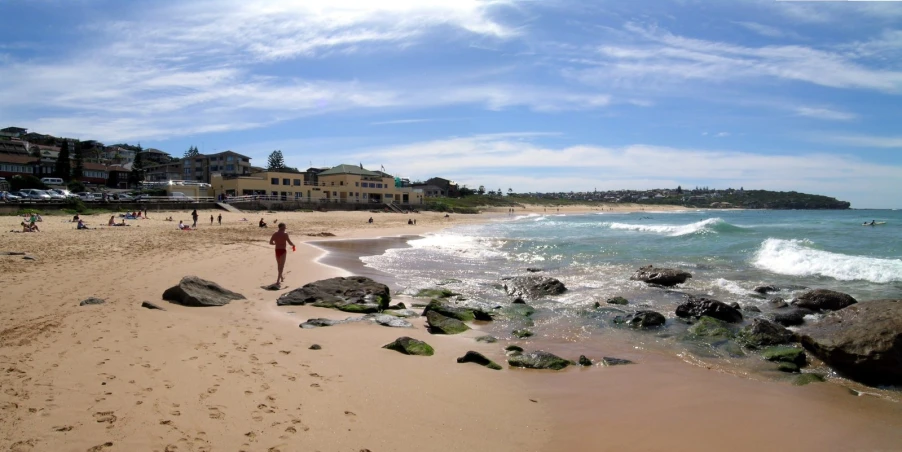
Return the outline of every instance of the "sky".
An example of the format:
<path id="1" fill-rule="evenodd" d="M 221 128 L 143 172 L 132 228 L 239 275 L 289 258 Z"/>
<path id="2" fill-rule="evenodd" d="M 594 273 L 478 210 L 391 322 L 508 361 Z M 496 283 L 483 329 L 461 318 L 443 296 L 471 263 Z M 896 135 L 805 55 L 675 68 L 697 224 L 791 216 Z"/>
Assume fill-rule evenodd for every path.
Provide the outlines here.
<path id="1" fill-rule="evenodd" d="M 271 151 L 282 150 L 287 164 L 301 169 L 354 163 L 416 181 L 438 176 L 475 188 L 520 192 L 578 191 L 694 187 L 762 189 L 822 194 L 851 202 L 854 208 L 902 208 L 902 2 L 733 0 L 292 0 L 119 1 L 115 0 L 0 0 L 0 127 L 15 126 L 52 135 L 155 147 L 180 157 L 191 145 L 206 153 L 232 150 L 251 157 L 253 165 L 264 166 Z"/>

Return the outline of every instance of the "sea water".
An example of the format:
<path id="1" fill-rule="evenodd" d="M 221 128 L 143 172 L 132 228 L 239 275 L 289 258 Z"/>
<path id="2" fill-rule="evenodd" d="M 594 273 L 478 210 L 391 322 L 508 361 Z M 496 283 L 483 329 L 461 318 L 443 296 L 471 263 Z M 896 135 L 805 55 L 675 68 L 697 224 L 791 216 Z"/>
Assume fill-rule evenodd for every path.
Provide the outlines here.
<path id="1" fill-rule="evenodd" d="M 569 289 L 563 294 L 528 302 L 538 309 L 532 329 L 536 332 L 535 342 L 547 339 L 578 341 L 619 331 L 624 340 L 641 342 L 643 346 L 706 357 L 730 358 L 735 353 L 681 340 L 688 326 L 674 317 L 674 309 L 691 294 L 759 308 L 764 316 L 775 310 L 770 301 L 776 296 L 788 301 L 806 290 L 822 288 L 848 293 L 862 302 L 878 299 L 902 299 L 902 211 L 882 210 L 806 211 L 742 210 L 693 210 L 670 212 L 647 210 L 633 213 L 597 212 L 582 214 L 544 214 L 512 215 L 484 224 L 459 226 L 409 241 L 409 247 L 391 249 L 383 254 L 361 258 L 367 266 L 394 276 L 394 286 L 407 294 L 440 285 L 459 294 L 464 303 L 490 307 L 510 305 L 511 299 L 503 290 L 504 278 L 532 274 L 558 278 Z M 624 331 L 613 326 L 610 316 L 596 314 L 595 302 L 615 310 L 653 309 L 668 317 L 668 326 L 652 334 Z M 686 270 L 693 275 L 686 283 L 670 289 L 649 286 L 629 279 L 638 268 L 649 264 Z M 498 321 L 484 328 L 500 337 L 509 338 L 511 325 Z M 782 290 L 764 297 L 752 291 L 759 285 L 774 285 Z M 625 307 L 609 305 L 604 302 L 615 295 L 627 298 L 631 305 Z M 863 226 L 872 220 L 887 222 L 878 226 Z M 542 272 L 527 273 L 527 268 Z M 745 312 L 748 317 L 760 314 Z"/>

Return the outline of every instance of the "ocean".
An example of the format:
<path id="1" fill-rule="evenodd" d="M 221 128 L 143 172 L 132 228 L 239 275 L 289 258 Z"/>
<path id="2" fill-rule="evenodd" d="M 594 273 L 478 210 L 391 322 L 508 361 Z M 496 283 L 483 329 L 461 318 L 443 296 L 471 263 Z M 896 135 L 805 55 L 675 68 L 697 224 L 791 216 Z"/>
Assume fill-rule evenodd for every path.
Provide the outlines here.
<path id="1" fill-rule="evenodd" d="M 486 307 L 507 306 L 512 301 L 501 288 L 505 277 L 533 274 L 557 278 L 569 288 L 561 295 L 528 302 L 538 309 L 528 327 L 537 334 L 531 341 L 577 342 L 608 335 L 652 349 L 687 355 L 687 360 L 721 359 L 744 367 L 745 354 L 685 340 L 686 323 L 675 318 L 674 309 L 690 294 L 759 307 L 763 316 L 774 310 L 768 300 L 778 296 L 788 301 L 805 290 L 821 288 L 848 293 L 861 302 L 877 299 L 902 299 L 902 210 L 793 211 L 755 210 L 693 210 L 670 212 L 647 210 L 633 213 L 595 212 L 583 214 L 515 214 L 484 224 L 455 227 L 409 241 L 406 247 L 388 249 L 383 254 L 361 257 L 366 266 L 392 276 L 392 286 L 409 296 L 424 288 L 444 287 L 458 294 L 457 302 Z M 666 327 L 653 333 L 627 331 L 611 322 L 613 314 L 638 308 L 657 310 L 669 319 Z M 672 289 L 653 287 L 628 279 L 639 267 L 651 264 L 690 271 L 692 279 Z M 504 339 L 511 339 L 510 329 L 520 326 L 499 321 L 480 327 Z M 752 291 L 757 285 L 775 285 L 782 290 L 764 297 Z M 604 300 L 620 295 L 631 302 L 627 307 L 607 305 Z M 612 308 L 601 313 L 594 309 L 595 302 Z M 886 224 L 874 226 L 861 225 L 872 220 Z M 528 274 L 527 268 L 542 270 Z"/>

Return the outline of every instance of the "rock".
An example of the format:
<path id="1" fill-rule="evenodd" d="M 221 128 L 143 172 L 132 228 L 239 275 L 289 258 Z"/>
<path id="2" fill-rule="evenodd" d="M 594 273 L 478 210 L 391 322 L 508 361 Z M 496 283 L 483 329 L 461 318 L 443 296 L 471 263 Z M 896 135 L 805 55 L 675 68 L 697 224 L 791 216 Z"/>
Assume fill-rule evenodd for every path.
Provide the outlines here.
<path id="1" fill-rule="evenodd" d="M 527 329 L 519 329 L 517 330 L 513 330 L 512 332 L 513 336 L 514 336 L 521 339 L 527 338 L 533 336 L 534 334 L 533 332 Z"/>
<path id="2" fill-rule="evenodd" d="M 427 298 L 448 298 L 459 294 L 447 289 L 420 289 L 414 297 Z"/>
<path id="3" fill-rule="evenodd" d="M 435 283 L 435 285 L 439 286 L 456 283 L 461 283 L 462 281 L 458 279 L 446 279 Z"/>
<path id="4" fill-rule="evenodd" d="M 651 265 L 648 265 L 637 270 L 629 279 L 636 280 L 644 282 L 648 284 L 653 284 L 668 287 L 683 283 L 688 279 L 692 277 L 690 273 L 676 269 L 664 268 L 657 268 Z"/>
<path id="5" fill-rule="evenodd" d="M 742 321 L 743 317 L 739 310 L 720 301 L 703 297 L 696 297 L 690 295 L 687 302 L 680 305 L 676 308 L 676 315 L 682 318 L 686 318 L 707 316 L 730 323 L 737 323 Z"/>
<path id="6" fill-rule="evenodd" d="M 704 339 L 710 341 L 724 341 L 734 338 L 735 334 L 728 328 L 727 323 L 707 316 L 703 316 L 694 324 L 688 330 L 690 336 L 695 338 Z"/>
<path id="7" fill-rule="evenodd" d="M 470 329 L 468 326 L 459 320 L 445 316 L 434 311 L 429 311 L 426 315 L 429 332 L 433 334 L 458 334 Z"/>
<path id="8" fill-rule="evenodd" d="M 270 291 L 278 291 L 283 289 L 283 287 L 278 283 L 274 283 L 269 285 L 261 286 L 262 289 Z"/>
<path id="9" fill-rule="evenodd" d="M 849 295 L 834 291 L 823 289 L 818 289 L 804 293 L 792 301 L 791 304 L 798 307 L 812 310 L 817 312 L 830 311 L 836 311 L 857 303 L 855 299 Z"/>
<path id="10" fill-rule="evenodd" d="M 342 321 L 320 318 L 316 318 L 314 319 L 310 319 L 303 323 L 298 326 L 301 328 L 308 329 L 320 327 L 325 327 L 332 326 L 337 324 L 344 323 Z"/>
<path id="11" fill-rule="evenodd" d="M 544 269 L 532 267 L 526 267 L 526 271 L 530 273 L 536 273 L 540 272 L 545 271 Z"/>
<path id="12" fill-rule="evenodd" d="M 489 368 L 495 370 L 502 370 L 501 366 L 486 357 L 480 353 L 475 351 L 467 351 L 465 355 L 456 359 L 458 363 L 467 363 L 472 362 Z"/>
<path id="13" fill-rule="evenodd" d="M 195 276 L 185 276 L 179 283 L 179 284 L 168 289 L 164 292 L 162 298 L 167 301 L 185 306 L 196 307 L 223 306 L 234 300 L 247 299 L 242 295 L 228 290 L 213 282 L 202 279 Z"/>
<path id="14" fill-rule="evenodd" d="M 774 322 L 784 326 L 795 326 L 800 325 L 804 323 L 804 316 L 808 314 L 809 312 L 796 309 L 788 312 L 773 314 L 773 320 Z"/>
<path id="15" fill-rule="evenodd" d="M 592 366 L 593 364 L 591 360 L 584 355 L 580 355 L 579 359 L 578 360 L 578 364 L 581 366 Z"/>
<path id="16" fill-rule="evenodd" d="M 784 346 L 773 346 L 763 350 L 762 354 L 763 358 L 769 361 L 780 362 L 789 362 L 801 367 L 807 363 L 807 356 L 803 350 L 799 348 Z"/>
<path id="17" fill-rule="evenodd" d="M 27 254 L 24 252 L 19 252 L 8 251 L 4 252 L 0 252 L 0 255 L 13 256 L 24 256 Z"/>
<path id="18" fill-rule="evenodd" d="M 560 370 L 565 368 L 572 363 L 549 352 L 539 351 L 534 351 L 508 357 L 508 364 L 513 367 L 517 367 L 533 369 L 545 369 Z"/>
<path id="19" fill-rule="evenodd" d="M 777 370 L 782 372 L 791 373 L 799 373 L 800 369 L 798 365 L 788 362 L 779 362 L 778 365 Z"/>
<path id="20" fill-rule="evenodd" d="M 104 304 L 107 302 L 103 299 L 102 299 L 94 297 L 89 297 L 79 303 L 79 306 L 93 305 L 97 305 Z"/>
<path id="21" fill-rule="evenodd" d="M 484 335 L 486 336 L 481 336 L 477 338 L 476 339 L 477 342 L 494 343 L 495 343 L 499 340 L 495 337 L 490 335 Z"/>
<path id="22" fill-rule="evenodd" d="M 420 317 L 420 314 L 418 312 L 408 309 L 401 309 L 399 310 L 386 310 L 382 311 L 382 314 L 387 315 L 404 318 L 413 318 Z"/>
<path id="23" fill-rule="evenodd" d="M 745 305 L 740 309 L 743 311 L 755 313 L 761 313 L 761 309 L 754 305 Z"/>
<path id="24" fill-rule="evenodd" d="M 318 344 L 313 344 L 307 349 L 314 350 L 321 350 L 322 347 Z"/>
<path id="25" fill-rule="evenodd" d="M 142 301 L 141 307 L 149 309 L 160 310 L 166 311 L 165 310 L 165 309 L 155 304 L 148 301 L 144 301 L 143 303 Z"/>
<path id="26" fill-rule="evenodd" d="M 422 341 L 408 337 L 399 337 L 394 341 L 382 347 L 383 348 L 397 351 L 401 353 L 409 355 L 432 356 L 434 353 L 434 349 L 428 344 Z"/>
<path id="27" fill-rule="evenodd" d="M 559 295 L 567 290 L 564 284 L 558 280 L 554 278 L 538 276 L 524 276 L 511 278 L 508 283 L 503 286 L 509 295 L 533 299 L 535 299 L 547 296 Z"/>
<path id="28" fill-rule="evenodd" d="M 791 343 L 795 341 L 796 337 L 793 332 L 773 322 L 760 318 L 755 318 L 752 323 L 741 330 L 738 336 L 739 342 L 750 348 L 754 348 Z"/>
<path id="29" fill-rule="evenodd" d="M 734 309 L 741 310 L 741 305 L 737 302 L 732 302 L 728 304 L 728 305 L 734 308 Z"/>
<path id="30" fill-rule="evenodd" d="M 528 317 L 532 315 L 535 311 L 533 307 L 527 304 L 521 303 L 516 303 L 518 304 L 513 304 L 504 308 L 502 308 L 501 313 L 508 317 Z"/>
<path id="31" fill-rule="evenodd" d="M 29 255 L 25 255 L 27 256 L 23 256 L 22 259 L 25 260 L 36 261 L 37 259 L 36 257 Z"/>
<path id="32" fill-rule="evenodd" d="M 644 310 L 638 311 L 626 322 L 633 328 L 642 328 L 642 329 L 655 327 L 666 324 L 666 318 L 661 314 L 657 312 L 649 310 Z"/>
<path id="33" fill-rule="evenodd" d="M 768 301 L 769 306 L 774 309 L 781 309 L 785 308 L 789 306 L 785 301 L 784 299 L 779 297 L 776 297 Z"/>
<path id="34" fill-rule="evenodd" d="M 413 328 L 413 325 L 409 322 L 405 320 L 391 315 L 381 314 L 370 314 L 363 317 L 374 322 L 383 326 L 399 328 Z"/>
<path id="35" fill-rule="evenodd" d="M 826 380 L 822 375 L 813 373 L 803 373 L 795 378 L 792 384 L 799 386 L 803 386 L 812 383 L 819 382 L 823 382 Z"/>
<path id="36" fill-rule="evenodd" d="M 634 362 L 629 360 L 611 357 L 603 357 L 601 361 L 604 366 L 615 366 L 620 365 L 635 364 Z"/>
<path id="37" fill-rule="evenodd" d="M 875 300 L 856 304 L 828 314 L 815 324 L 804 327 L 798 332 L 804 348 L 839 373 L 859 382 L 871 385 L 902 385 L 902 300 Z"/>
<path id="38" fill-rule="evenodd" d="M 770 285 L 764 285 L 762 286 L 757 286 L 752 290 L 755 292 L 761 294 L 766 294 L 771 292 L 775 292 L 779 290 L 777 287 Z"/>
<path id="39" fill-rule="evenodd" d="M 628 300 L 622 297 L 617 296 L 619 297 L 615 297 L 607 299 L 606 302 L 607 304 L 622 305 L 628 305 Z"/>
<path id="40" fill-rule="evenodd" d="M 391 305 L 385 308 L 385 310 L 405 310 L 407 309 L 406 305 L 402 302 L 401 302 L 394 305 Z"/>
<path id="41" fill-rule="evenodd" d="M 378 313 L 387 307 L 391 298 L 389 289 L 386 285 L 376 282 L 369 278 L 360 276 L 330 278 L 310 283 L 282 295 L 277 300 L 278 306 L 289 305 L 300 305 L 311 304 L 315 306 L 337 309 L 347 312 L 362 313 Z"/>
<path id="42" fill-rule="evenodd" d="M 523 298 L 518 296 L 511 302 L 514 304 L 526 304 L 525 300 Z"/>
<path id="43" fill-rule="evenodd" d="M 492 320 L 491 315 L 481 310 L 468 307 L 463 307 L 453 306 L 442 300 L 433 299 L 425 308 L 422 315 L 426 315 L 429 312 L 433 311 L 445 316 L 453 318 L 462 321 L 484 320 L 488 321 Z"/>
<path id="44" fill-rule="evenodd" d="M 515 345 L 509 345 L 504 348 L 505 351 L 514 352 L 522 352 L 524 351 L 522 347 Z"/>

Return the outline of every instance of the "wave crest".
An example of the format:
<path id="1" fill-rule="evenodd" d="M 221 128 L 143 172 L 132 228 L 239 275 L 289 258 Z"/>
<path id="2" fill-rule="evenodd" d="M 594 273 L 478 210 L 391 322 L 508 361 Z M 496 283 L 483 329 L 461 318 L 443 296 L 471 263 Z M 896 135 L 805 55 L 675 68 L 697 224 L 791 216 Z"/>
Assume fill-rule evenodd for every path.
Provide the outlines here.
<path id="1" fill-rule="evenodd" d="M 753 265 L 758 268 L 785 275 L 798 276 L 823 276 L 845 281 L 861 280 L 877 283 L 886 283 L 902 281 L 902 259 L 886 259 L 840 254 L 811 248 L 812 243 L 807 240 L 786 240 L 769 238 L 762 243 L 753 260 Z"/>
<path id="2" fill-rule="evenodd" d="M 726 222 L 720 218 L 709 218 L 704 220 L 684 225 L 654 225 L 619 223 L 609 223 L 610 229 L 629 230 L 643 232 L 649 232 L 671 236 L 681 236 L 693 234 L 700 234 L 712 232 L 725 232 L 742 229 Z"/>

